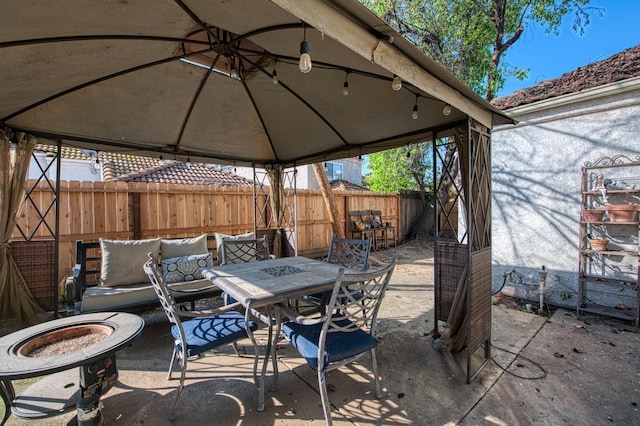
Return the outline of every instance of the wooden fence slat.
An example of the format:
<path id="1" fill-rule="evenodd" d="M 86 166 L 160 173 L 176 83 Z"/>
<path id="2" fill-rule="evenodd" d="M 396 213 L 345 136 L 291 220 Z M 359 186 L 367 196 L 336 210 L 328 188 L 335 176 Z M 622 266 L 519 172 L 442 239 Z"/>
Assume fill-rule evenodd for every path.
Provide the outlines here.
<path id="1" fill-rule="evenodd" d="M 237 234 L 252 231 L 254 222 L 253 191 L 251 187 L 221 187 L 201 185 L 194 188 L 183 185 L 72 181 L 61 183 L 60 192 L 59 279 L 70 275 L 75 259 L 75 240 L 80 239 L 88 241 L 97 241 L 99 237 L 114 239 L 133 239 L 133 193 L 140 193 L 140 238 L 193 236 L 205 233 Z M 383 221 L 392 222 L 398 231 L 398 240 L 406 238 L 409 229 L 421 212 L 421 202 L 418 196 L 403 194 L 381 194 L 359 191 L 345 191 L 336 194 L 341 220 L 347 225 L 349 210 L 381 210 Z M 332 233 L 332 228 L 322 195 L 319 190 L 298 190 L 298 254 L 317 257 L 325 255 Z M 32 208 L 25 210 L 19 219 L 20 227 L 33 226 L 34 220 Z M 51 198 L 50 191 L 43 187 L 34 192 L 33 197 L 39 203 L 45 203 Z M 270 217 L 269 206 L 266 199 L 259 199 Z M 16 230 L 11 238 L 20 239 L 20 235 Z"/>

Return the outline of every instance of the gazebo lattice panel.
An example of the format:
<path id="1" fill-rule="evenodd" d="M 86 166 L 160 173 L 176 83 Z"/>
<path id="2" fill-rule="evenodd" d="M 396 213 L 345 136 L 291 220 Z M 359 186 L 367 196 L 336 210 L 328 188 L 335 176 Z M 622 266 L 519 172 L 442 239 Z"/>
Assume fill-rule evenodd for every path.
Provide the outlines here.
<path id="1" fill-rule="evenodd" d="M 440 336 L 438 321 L 449 321 L 460 323 L 449 318 L 453 313 L 464 315 L 464 327 L 467 332 L 458 334 L 465 337 L 464 346 L 467 353 L 467 381 L 471 382 L 490 357 L 491 317 L 491 176 L 490 135 L 486 129 L 470 119 L 454 130 L 453 134 L 438 138 L 438 134 L 434 134 L 434 180 L 436 192 L 435 211 L 435 236 L 436 240 L 435 263 L 435 311 L 436 323 L 433 335 Z M 484 362 L 474 371 L 472 365 L 472 356 L 480 347 L 484 347 Z M 456 336 L 460 330 L 452 330 L 451 335 Z M 451 229 L 456 230 L 452 239 Z"/>

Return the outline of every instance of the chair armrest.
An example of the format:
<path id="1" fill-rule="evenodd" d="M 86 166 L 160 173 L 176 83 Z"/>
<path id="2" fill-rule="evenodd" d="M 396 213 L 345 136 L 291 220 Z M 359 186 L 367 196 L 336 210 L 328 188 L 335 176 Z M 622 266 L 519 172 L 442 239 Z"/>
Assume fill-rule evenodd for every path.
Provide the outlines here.
<path id="1" fill-rule="evenodd" d="M 320 317 L 311 318 L 297 313 L 292 310 L 287 306 L 283 304 L 276 304 L 276 309 L 284 313 L 287 318 L 291 321 L 295 322 L 302 325 L 313 325 L 324 322 L 327 318 L 327 314 Z"/>
<path id="2" fill-rule="evenodd" d="M 212 285 L 204 287 L 192 289 L 174 289 L 170 287 L 169 287 L 172 293 L 195 294 L 194 293 L 202 292 L 218 287 L 214 284 L 212 284 Z"/>
<path id="3" fill-rule="evenodd" d="M 73 307 L 75 302 L 80 300 L 81 294 L 80 296 L 80 291 L 77 287 L 76 276 L 70 276 L 66 278 L 64 292 L 65 290 L 65 299 L 68 307 Z"/>
<path id="4" fill-rule="evenodd" d="M 222 306 L 218 308 L 194 311 L 177 311 L 175 312 L 177 316 L 188 318 L 206 317 L 218 315 L 227 312 L 231 310 L 235 310 L 242 305 L 238 302 L 231 304 Z"/>

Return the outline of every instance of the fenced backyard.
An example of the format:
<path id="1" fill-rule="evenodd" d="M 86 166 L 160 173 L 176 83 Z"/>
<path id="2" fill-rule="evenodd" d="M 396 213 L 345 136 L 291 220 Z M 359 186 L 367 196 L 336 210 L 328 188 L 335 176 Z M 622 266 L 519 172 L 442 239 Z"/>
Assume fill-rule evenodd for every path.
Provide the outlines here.
<path id="1" fill-rule="evenodd" d="M 75 245 L 77 240 L 96 241 L 101 237 L 112 239 L 171 238 L 215 233 L 236 234 L 252 231 L 254 227 L 254 196 L 252 187 L 102 182 L 61 181 L 58 201 L 59 217 L 59 246 L 57 283 L 70 275 L 75 262 Z M 398 242 L 407 239 L 412 225 L 422 212 L 422 202 L 416 194 L 404 191 L 400 194 L 381 194 L 363 191 L 335 191 L 336 200 L 347 235 L 350 228 L 348 211 L 369 209 L 382 211 L 383 222 L 391 222 L 396 231 Z M 331 222 L 321 193 L 317 190 L 297 190 L 298 252 L 302 256 L 317 257 L 326 254 L 332 233 Z M 45 182 L 28 181 L 28 188 L 35 186 L 23 208 L 12 239 L 51 240 L 55 226 L 55 194 Z M 53 289 L 32 289 L 38 301 L 53 298 Z M 48 276 L 40 267 L 37 277 Z M 29 256 L 29 248 L 19 251 L 24 256 Z M 32 262 L 34 268 L 39 268 L 40 261 Z M 40 288 L 48 280 L 40 278 Z"/>

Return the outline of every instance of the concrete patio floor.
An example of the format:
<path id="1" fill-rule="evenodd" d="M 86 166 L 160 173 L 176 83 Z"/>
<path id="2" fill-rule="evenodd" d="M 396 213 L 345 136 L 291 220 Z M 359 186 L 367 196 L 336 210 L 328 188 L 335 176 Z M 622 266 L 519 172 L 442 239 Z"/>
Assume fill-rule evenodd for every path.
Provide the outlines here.
<path id="1" fill-rule="evenodd" d="M 550 319 L 500 305 L 493 305 L 492 358 L 471 384 L 466 384 L 466 356 L 439 352 L 431 348 L 433 323 L 432 259 L 401 259 L 380 312 L 378 362 L 384 396 L 378 401 L 371 380 L 369 357 L 327 374 L 335 425 L 501 425 L 556 424 L 623 425 L 640 424 L 640 336 L 631 324 L 598 317 L 576 319 L 573 311 L 557 310 Z M 176 422 L 170 422 L 167 417 L 175 397 L 176 380 L 166 381 L 166 372 L 172 348 L 168 324 L 159 312 L 144 315 L 147 324 L 142 334 L 130 347 L 118 352 L 119 382 L 102 399 L 105 425 L 291 425 L 324 424 L 316 375 L 284 340 L 278 347 L 279 378 L 276 389 L 268 389 L 264 412 L 256 412 L 257 392 L 252 377 L 252 348 L 248 340 L 240 342 L 249 354 L 237 357 L 229 347 L 191 362 Z M 58 416 L 30 421 L 10 417 L 7 425 L 73 425 L 77 422 L 73 411 Z M 15 383 L 18 392 L 32 381 L 19 381 Z M 268 388 L 274 382 L 269 373 Z"/>

